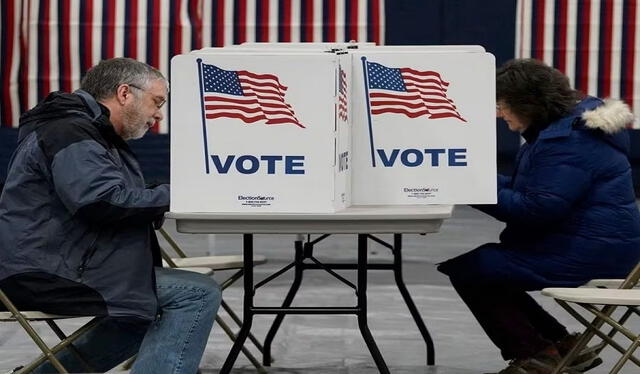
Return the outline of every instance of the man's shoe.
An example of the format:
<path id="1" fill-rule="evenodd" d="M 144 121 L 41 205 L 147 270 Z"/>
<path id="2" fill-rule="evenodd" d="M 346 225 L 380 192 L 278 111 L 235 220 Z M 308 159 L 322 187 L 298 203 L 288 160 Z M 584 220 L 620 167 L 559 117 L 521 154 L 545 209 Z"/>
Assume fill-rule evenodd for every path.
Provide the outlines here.
<path id="1" fill-rule="evenodd" d="M 585 372 L 602 364 L 603 360 L 598 355 L 596 351 L 598 347 L 589 347 L 587 346 L 581 350 L 577 357 L 569 364 L 567 369 L 576 372 Z M 576 345 L 579 338 L 580 338 L 580 334 L 574 333 L 567 336 L 556 343 L 556 346 L 559 352 L 563 357 L 568 354 L 571 349 Z"/>

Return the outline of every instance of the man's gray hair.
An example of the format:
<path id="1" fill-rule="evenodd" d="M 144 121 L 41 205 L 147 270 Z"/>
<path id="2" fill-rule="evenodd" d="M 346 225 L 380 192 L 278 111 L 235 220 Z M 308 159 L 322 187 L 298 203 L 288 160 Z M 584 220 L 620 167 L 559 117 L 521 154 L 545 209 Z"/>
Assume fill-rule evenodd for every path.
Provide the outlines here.
<path id="1" fill-rule="evenodd" d="M 142 89 L 146 89 L 150 81 L 158 79 L 163 80 L 168 86 L 168 82 L 161 72 L 145 63 L 134 60 L 130 58 L 119 57 L 105 60 L 103 60 L 97 65 L 88 70 L 85 76 L 82 80 L 80 88 L 93 96 L 97 101 L 113 97 L 116 93 L 118 87 L 123 84 L 128 84 Z"/>

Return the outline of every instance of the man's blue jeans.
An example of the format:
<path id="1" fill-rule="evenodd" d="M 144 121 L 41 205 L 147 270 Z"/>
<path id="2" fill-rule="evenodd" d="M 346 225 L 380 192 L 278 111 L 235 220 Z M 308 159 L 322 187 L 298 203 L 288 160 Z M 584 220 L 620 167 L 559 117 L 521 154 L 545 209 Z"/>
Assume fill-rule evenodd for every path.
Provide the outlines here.
<path id="1" fill-rule="evenodd" d="M 106 318 L 95 328 L 73 343 L 93 369 L 99 372 L 106 372 L 137 353 L 131 373 L 140 374 L 152 373 L 157 374 L 192 374 L 196 373 L 208 339 L 221 299 L 221 292 L 216 282 L 208 276 L 187 271 L 161 268 L 156 268 L 156 284 L 160 317 L 149 325 L 125 318 Z M 87 372 L 84 367 L 69 351 L 65 350 L 57 355 L 64 367 L 71 372 Z M 36 370 L 35 373 L 58 373 L 51 364 L 47 363 Z"/>

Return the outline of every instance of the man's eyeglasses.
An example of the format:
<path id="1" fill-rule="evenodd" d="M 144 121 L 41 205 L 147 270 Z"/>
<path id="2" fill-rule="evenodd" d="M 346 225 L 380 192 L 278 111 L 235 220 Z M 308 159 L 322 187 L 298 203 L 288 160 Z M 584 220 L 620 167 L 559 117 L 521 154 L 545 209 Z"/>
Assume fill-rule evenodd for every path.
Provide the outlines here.
<path id="1" fill-rule="evenodd" d="M 161 109 L 164 104 L 165 104 L 167 99 L 163 97 L 157 96 L 153 98 L 153 99 L 157 108 L 160 109 Z M 136 85 L 132 84 L 129 83 L 128 86 L 135 88 L 143 92 L 147 92 L 147 90 L 140 87 Z"/>

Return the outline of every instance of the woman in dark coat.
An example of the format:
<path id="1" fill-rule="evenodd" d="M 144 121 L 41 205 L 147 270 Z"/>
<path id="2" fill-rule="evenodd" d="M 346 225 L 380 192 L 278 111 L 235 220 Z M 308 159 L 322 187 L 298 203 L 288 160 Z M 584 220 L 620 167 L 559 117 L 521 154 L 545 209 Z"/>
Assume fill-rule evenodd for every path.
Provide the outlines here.
<path id="1" fill-rule="evenodd" d="M 568 287 L 579 286 L 594 278 L 624 278 L 640 258 L 640 215 L 636 205 L 628 156 L 629 142 L 625 127 L 633 121 L 633 116 L 626 105 L 620 101 L 583 97 L 570 88 L 568 78 L 558 71 L 536 60 L 511 60 L 497 70 L 497 116 L 505 120 L 511 130 L 519 132 L 525 140 L 517 156 L 514 176 L 498 176 L 497 204 L 475 207 L 507 224 L 498 243 L 488 243 L 439 265 L 438 269 L 450 277 L 452 284 L 506 360 L 512 360 L 502 374 L 548 374 L 575 341 L 563 325 L 539 306 L 526 292 L 549 287 Z M 602 361 L 593 355 L 583 355 L 573 364 L 575 369 L 586 370 Z"/>

